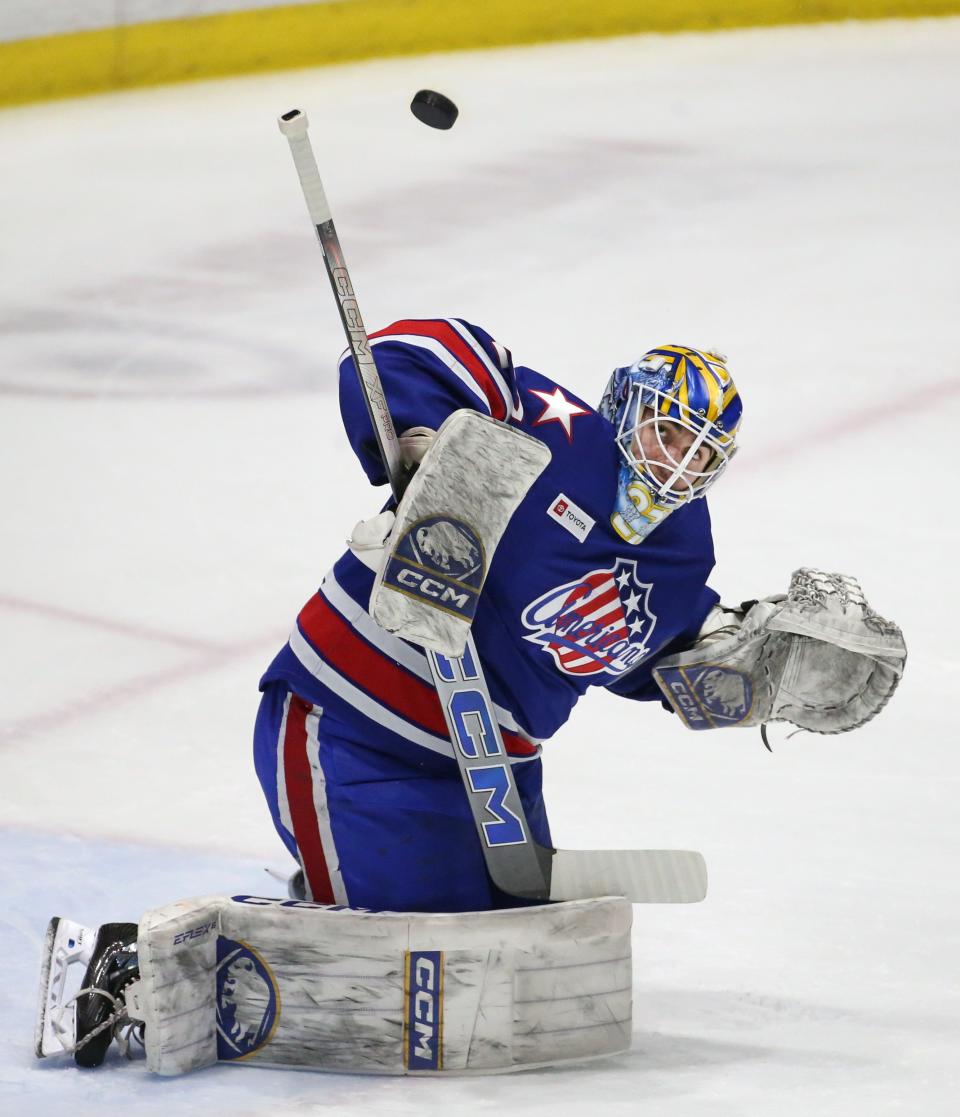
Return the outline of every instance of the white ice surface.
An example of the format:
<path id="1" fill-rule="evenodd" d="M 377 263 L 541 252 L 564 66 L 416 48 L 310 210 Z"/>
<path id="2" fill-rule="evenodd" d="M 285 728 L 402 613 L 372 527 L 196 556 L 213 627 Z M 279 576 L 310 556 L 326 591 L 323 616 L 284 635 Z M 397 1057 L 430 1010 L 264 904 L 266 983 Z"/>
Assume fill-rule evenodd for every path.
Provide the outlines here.
<path id="1" fill-rule="evenodd" d="M 960 1093 L 957 696 L 956 471 L 960 20 L 693 35 L 401 60 L 102 97 L 0 112 L 0 478 L 2 881 L 0 923 L 0 1113 L 21 1114 L 584 1112 L 679 1115 L 954 1114 Z M 202 891 L 276 891 L 260 868 L 289 864 L 270 826 L 249 760 L 257 678 L 357 518 L 378 506 L 340 432 L 332 384 L 341 331 L 287 149 L 273 118 L 295 104 L 305 108 L 365 317 L 371 328 L 401 316 L 460 314 L 484 325 L 526 362 L 595 400 L 611 368 L 668 339 L 726 350 L 747 404 L 741 454 L 712 501 L 719 560 L 713 581 L 729 601 L 777 590 L 801 563 L 856 573 L 877 609 L 901 622 L 912 654 L 902 689 L 880 719 L 848 737 L 774 736 L 773 756 L 752 732 L 690 734 L 662 711 L 594 694 L 547 749 L 546 780 L 555 837 L 564 846 L 677 846 L 703 849 L 711 869 L 711 896 L 699 907 L 636 909 L 635 1039 L 631 1054 L 586 1068 L 471 1081 L 376 1080 L 223 1068 L 170 1082 L 149 1078 L 141 1062 L 87 1074 L 31 1058 L 38 946 L 51 913 L 98 923 Z M 462 118 L 450 134 L 424 130 L 405 107 L 416 88 L 439 87 L 459 101 Z"/>

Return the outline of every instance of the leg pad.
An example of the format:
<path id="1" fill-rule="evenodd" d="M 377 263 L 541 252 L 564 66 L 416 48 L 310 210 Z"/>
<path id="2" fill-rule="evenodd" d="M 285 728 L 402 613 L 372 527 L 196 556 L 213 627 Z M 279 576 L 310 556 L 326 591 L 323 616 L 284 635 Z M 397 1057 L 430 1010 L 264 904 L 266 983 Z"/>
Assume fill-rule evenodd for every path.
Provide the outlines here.
<path id="1" fill-rule="evenodd" d="M 628 1049 L 631 1035 L 631 904 L 620 898 L 605 898 L 488 912 L 449 914 L 370 913 L 289 900 L 243 896 L 191 899 L 146 914 L 139 925 L 139 947 L 148 1068 L 162 1075 L 178 1074 L 220 1061 L 354 1073 L 441 1074 L 503 1072 L 612 1054 Z"/>

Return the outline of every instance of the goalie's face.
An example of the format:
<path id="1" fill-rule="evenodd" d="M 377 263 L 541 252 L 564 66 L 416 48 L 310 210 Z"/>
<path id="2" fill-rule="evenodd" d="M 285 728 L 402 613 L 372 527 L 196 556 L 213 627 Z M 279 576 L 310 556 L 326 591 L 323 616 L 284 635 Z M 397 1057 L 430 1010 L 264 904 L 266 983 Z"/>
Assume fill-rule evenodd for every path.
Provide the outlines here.
<path id="1" fill-rule="evenodd" d="M 600 413 L 616 424 L 618 449 L 649 498 L 665 509 L 702 497 L 722 473 L 735 452 L 742 407 L 738 393 L 722 355 L 669 344 L 650 351 L 631 366 L 615 369 L 600 404 Z"/>
<path id="2" fill-rule="evenodd" d="M 732 439 L 721 439 L 711 423 L 696 422 L 694 417 L 682 413 L 680 418 L 671 417 L 650 406 L 640 406 L 635 424 L 621 436 L 621 447 L 638 477 L 650 485 L 657 500 L 665 505 L 673 505 L 703 496 L 706 490 L 719 476 L 733 452 Z"/>
<path id="3" fill-rule="evenodd" d="M 712 451 L 702 440 L 698 440 L 696 432 L 670 419 L 659 418 L 651 408 L 644 408 L 634 432 L 632 448 L 636 462 L 643 465 L 657 485 L 666 492 L 686 494 L 708 475 Z"/>

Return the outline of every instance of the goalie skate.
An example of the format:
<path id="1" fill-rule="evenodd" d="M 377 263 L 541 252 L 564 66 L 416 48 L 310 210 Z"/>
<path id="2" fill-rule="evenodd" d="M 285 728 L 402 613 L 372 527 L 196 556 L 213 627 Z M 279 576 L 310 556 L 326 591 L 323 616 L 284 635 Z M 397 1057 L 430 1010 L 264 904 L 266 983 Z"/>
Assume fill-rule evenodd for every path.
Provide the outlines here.
<path id="1" fill-rule="evenodd" d="M 97 930 L 60 917 L 52 917 L 47 930 L 41 967 L 40 991 L 35 1034 L 35 1053 L 39 1058 L 72 1050 L 76 1037 L 76 1003 L 74 997 L 81 987 L 83 977 L 92 956 Z"/>
<path id="2" fill-rule="evenodd" d="M 96 929 L 55 916 L 48 925 L 41 968 L 40 994 L 35 1035 L 35 1052 L 38 1057 L 70 1053 L 79 1066 L 92 1067 L 102 1064 L 113 1037 L 120 1039 L 122 1048 L 126 1048 L 126 1039 L 119 1033 L 133 1022 L 127 1008 L 139 974 L 136 950 L 137 925 L 130 923 L 105 924 Z"/>

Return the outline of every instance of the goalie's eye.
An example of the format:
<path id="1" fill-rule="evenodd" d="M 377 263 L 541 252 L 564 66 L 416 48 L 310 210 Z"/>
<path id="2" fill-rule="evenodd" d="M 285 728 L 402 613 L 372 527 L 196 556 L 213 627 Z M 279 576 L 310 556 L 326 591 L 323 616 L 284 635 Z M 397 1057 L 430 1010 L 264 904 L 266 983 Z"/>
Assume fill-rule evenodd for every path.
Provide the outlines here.
<path id="1" fill-rule="evenodd" d="M 661 421 L 658 425 L 658 429 L 661 438 L 665 445 L 672 447 L 682 444 L 685 440 L 688 444 L 692 439 L 692 435 L 682 427 L 675 423 Z"/>

